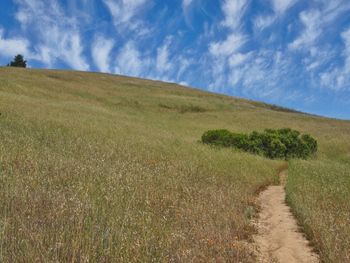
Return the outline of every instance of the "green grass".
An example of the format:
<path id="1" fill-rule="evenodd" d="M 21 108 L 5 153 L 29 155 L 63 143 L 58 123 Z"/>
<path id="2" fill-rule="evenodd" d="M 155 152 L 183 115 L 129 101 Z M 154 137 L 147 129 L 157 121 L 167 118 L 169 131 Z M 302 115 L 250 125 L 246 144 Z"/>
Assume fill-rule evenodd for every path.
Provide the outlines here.
<path id="1" fill-rule="evenodd" d="M 250 246 L 255 231 L 250 221 L 250 216 L 258 192 L 264 187 L 278 182 L 277 170 L 284 163 L 228 149 L 215 149 L 199 143 L 200 137 L 206 130 L 221 128 L 239 132 L 288 127 L 312 134 L 319 140 L 320 150 L 315 160 L 292 164 L 289 184 L 298 186 L 299 171 L 295 174 L 294 169 L 306 169 L 307 173 L 314 171 L 321 177 L 325 170 L 319 166 L 326 160 L 331 165 L 342 162 L 337 171 L 345 178 L 332 181 L 335 187 L 347 180 L 348 171 L 350 123 L 286 111 L 280 111 L 266 105 L 186 88 L 171 84 L 103 74 L 91 73 L 0 68 L 0 262 L 66 261 L 77 262 L 218 262 L 256 262 Z M 325 258 L 331 257 L 328 250 L 321 245 L 325 240 L 342 252 L 349 248 L 349 237 L 336 232 L 344 229 L 338 228 L 316 240 Z M 314 211 L 291 196 L 301 189 L 288 187 L 289 199 L 301 219 L 304 213 L 322 213 L 327 218 L 334 210 Z M 302 190 L 311 201 L 329 190 L 322 188 L 316 194 L 308 189 L 314 188 L 313 177 L 305 176 L 304 180 L 310 180 Z M 340 200 L 332 197 L 327 204 L 341 206 Z M 312 224 L 308 225 L 315 232 L 322 231 Z M 345 214 L 349 212 L 349 206 L 343 206 Z M 349 197 L 349 192 L 344 191 L 344 197 Z M 325 219 L 325 229 L 330 226 Z"/>
<path id="2" fill-rule="evenodd" d="M 308 236 L 312 239 L 313 243 L 320 253 L 322 258 L 326 262 L 350 262 L 350 204 L 349 200 L 350 194 L 350 165 L 332 161 L 320 160 L 309 162 L 295 161 L 291 163 L 289 170 L 289 176 L 287 184 L 287 191 L 288 201 Z"/>

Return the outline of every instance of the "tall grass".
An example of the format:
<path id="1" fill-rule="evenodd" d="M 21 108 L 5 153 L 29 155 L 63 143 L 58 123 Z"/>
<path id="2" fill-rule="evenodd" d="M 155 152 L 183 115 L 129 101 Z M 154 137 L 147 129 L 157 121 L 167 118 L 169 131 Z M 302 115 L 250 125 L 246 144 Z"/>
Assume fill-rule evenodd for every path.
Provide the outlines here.
<path id="1" fill-rule="evenodd" d="M 289 112 L 275 111 L 251 102 L 202 92 L 170 84 L 102 74 L 1 68 L 0 77 L 0 262 L 206 262 L 256 262 L 250 243 L 254 229 L 249 219 L 258 191 L 267 185 L 277 183 L 277 168 L 283 163 L 227 149 L 214 149 L 198 142 L 204 131 L 219 128 L 240 132 L 288 127 L 310 133 L 318 139 L 320 146 L 318 158 L 301 164 L 318 170 L 317 160 L 346 161 L 348 152 L 347 135 L 350 130 L 350 123 Z M 305 190 L 306 198 L 314 199 L 313 192 Z M 298 200 L 292 204 L 296 211 L 302 206 Z M 321 210 L 325 217 L 330 216 L 333 210 Z M 332 135 L 337 137 L 337 147 L 332 147 Z M 331 204 L 337 205 L 338 199 L 328 199 Z M 335 187 L 344 181 L 333 181 Z M 348 167 L 340 166 L 339 173 Z M 339 234 L 346 242 L 350 239 Z M 342 228 L 334 228 L 335 234 Z M 328 238 L 327 233 L 319 241 Z M 293 192 L 298 193 L 298 188 L 293 188 Z"/>
<path id="2" fill-rule="evenodd" d="M 330 120 L 328 126 L 321 125 L 318 129 L 316 124 L 311 124 L 309 129 L 314 129 L 313 133 L 317 134 L 321 141 L 321 151 L 316 158 L 306 161 L 291 161 L 288 175 L 289 174 L 286 187 L 287 195 L 287 200 L 309 238 L 319 253 L 323 262 L 350 262 L 350 181 L 350 129 L 348 123 Z"/>
<path id="3" fill-rule="evenodd" d="M 254 257 L 248 243 L 254 230 L 245 214 L 246 209 L 253 204 L 256 191 L 263 186 L 276 182 L 275 166 L 279 164 L 258 157 L 208 148 L 198 142 L 198 135 L 202 133 L 202 120 L 194 121 L 201 112 L 193 111 L 186 114 L 158 109 L 163 96 L 177 105 L 196 105 L 207 109 L 211 105 L 197 96 L 199 92 L 190 90 L 187 94 L 172 87 L 147 87 L 154 83 L 95 74 L 25 71 L 1 69 L 0 82 L 0 100 L 1 104 L 0 133 L 0 262 L 67 262 L 169 262 L 210 261 L 254 262 Z"/>
<path id="4" fill-rule="evenodd" d="M 326 262 L 350 262 L 350 204 L 349 200 L 350 194 L 350 166 L 339 162 L 322 160 L 310 162 L 295 161 L 291 163 L 289 170 L 289 177 L 287 183 L 287 200 L 308 235 L 319 252 L 322 258 Z"/>

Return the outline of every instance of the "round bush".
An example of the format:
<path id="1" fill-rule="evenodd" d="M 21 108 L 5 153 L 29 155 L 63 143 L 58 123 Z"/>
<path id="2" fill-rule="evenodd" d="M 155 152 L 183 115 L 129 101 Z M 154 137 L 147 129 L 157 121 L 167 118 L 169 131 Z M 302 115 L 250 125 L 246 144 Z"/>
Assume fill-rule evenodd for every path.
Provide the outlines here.
<path id="1" fill-rule="evenodd" d="M 238 133 L 233 133 L 227 130 L 211 130 L 204 133 L 202 137 L 202 142 L 208 144 L 227 147 L 232 147 L 255 154 L 259 154 L 272 159 L 281 159 L 300 158 L 305 159 L 317 152 L 318 145 L 316 140 L 309 135 L 305 134 L 300 136 L 300 132 L 287 128 L 282 129 L 267 129 L 263 132 L 258 132 L 254 131 L 249 135 Z"/>

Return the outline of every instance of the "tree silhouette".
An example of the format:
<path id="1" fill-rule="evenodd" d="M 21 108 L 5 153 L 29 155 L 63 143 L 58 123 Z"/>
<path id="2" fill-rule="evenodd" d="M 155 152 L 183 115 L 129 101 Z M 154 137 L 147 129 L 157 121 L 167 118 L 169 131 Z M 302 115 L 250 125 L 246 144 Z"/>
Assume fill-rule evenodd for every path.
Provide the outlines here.
<path id="1" fill-rule="evenodd" d="M 19 54 L 15 56 L 13 61 L 11 61 L 8 65 L 8 66 L 13 67 L 21 67 L 26 68 L 27 64 L 27 62 L 22 55 Z"/>

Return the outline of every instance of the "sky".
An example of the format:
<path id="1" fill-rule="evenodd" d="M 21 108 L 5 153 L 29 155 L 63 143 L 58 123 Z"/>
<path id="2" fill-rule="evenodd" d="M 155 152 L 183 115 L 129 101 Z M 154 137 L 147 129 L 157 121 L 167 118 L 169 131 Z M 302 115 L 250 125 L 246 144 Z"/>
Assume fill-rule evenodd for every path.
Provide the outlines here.
<path id="1" fill-rule="evenodd" d="M 28 66 L 32 68 L 50 68 L 105 72 L 173 82 L 214 92 L 266 102 L 320 115 L 350 120 L 350 0 L 344 0 L 0 0 L 0 65 L 6 65 L 18 53 L 23 54 L 28 61 Z"/>

